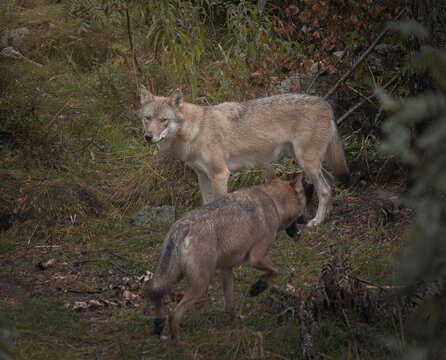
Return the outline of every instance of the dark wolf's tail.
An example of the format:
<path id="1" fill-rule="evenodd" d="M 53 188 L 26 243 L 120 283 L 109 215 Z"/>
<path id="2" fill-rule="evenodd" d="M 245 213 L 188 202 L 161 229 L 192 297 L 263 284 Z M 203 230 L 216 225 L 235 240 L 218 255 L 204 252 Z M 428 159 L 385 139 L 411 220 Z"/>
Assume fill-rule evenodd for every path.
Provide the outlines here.
<path id="1" fill-rule="evenodd" d="M 179 264 L 178 247 L 173 233 L 171 232 L 165 243 L 153 277 L 149 282 L 148 295 L 149 300 L 153 302 L 155 306 L 154 332 L 160 336 L 164 326 L 165 320 L 163 301 L 164 296 L 170 292 L 174 285 L 178 282 L 181 277 L 181 265 Z"/>
<path id="2" fill-rule="evenodd" d="M 154 302 L 155 312 L 154 310 L 153 332 L 158 335 L 161 335 L 165 324 L 165 319 L 163 299 L 165 295 L 164 291 L 160 291 L 154 288 L 149 284 L 148 296 L 150 301 Z"/>
<path id="3" fill-rule="evenodd" d="M 329 144 L 326 156 L 326 161 L 328 167 L 332 172 L 344 185 L 348 184 L 350 179 L 350 175 L 347 164 L 343 145 L 342 140 L 337 132 L 332 138 Z"/>

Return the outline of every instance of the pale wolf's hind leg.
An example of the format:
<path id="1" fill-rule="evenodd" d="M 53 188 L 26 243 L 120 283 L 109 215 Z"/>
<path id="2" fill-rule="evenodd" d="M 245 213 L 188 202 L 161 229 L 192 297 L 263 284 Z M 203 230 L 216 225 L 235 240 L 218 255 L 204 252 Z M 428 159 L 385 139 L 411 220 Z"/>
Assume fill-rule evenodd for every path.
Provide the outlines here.
<path id="1" fill-rule="evenodd" d="M 317 193 L 318 197 L 318 208 L 316 214 L 314 218 L 308 222 L 307 226 L 310 227 L 321 224 L 324 221 L 325 217 L 331 209 L 331 187 L 326 179 L 323 175 L 321 169 L 315 173 L 308 171 L 308 175 L 310 179 L 313 183 L 316 188 Z"/>
<path id="2" fill-rule="evenodd" d="M 323 154 L 316 151 L 311 152 L 308 148 L 306 152 L 299 149 L 296 143 L 293 143 L 293 154 L 295 158 L 309 178 L 312 184 L 315 186 L 318 197 L 318 208 L 315 217 L 307 223 L 308 228 L 317 225 L 318 225 L 324 221 L 325 217 L 331 208 L 331 186 L 324 174 L 325 173 L 329 174 L 322 168 L 322 162 Z M 327 177 L 331 178 L 331 174 Z"/>

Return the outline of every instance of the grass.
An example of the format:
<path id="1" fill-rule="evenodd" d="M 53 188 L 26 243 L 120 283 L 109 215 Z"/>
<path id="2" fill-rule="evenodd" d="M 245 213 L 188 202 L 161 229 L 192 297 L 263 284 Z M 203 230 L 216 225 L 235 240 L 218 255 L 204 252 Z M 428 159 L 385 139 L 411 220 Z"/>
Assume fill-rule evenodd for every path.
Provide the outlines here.
<path id="1" fill-rule="evenodd" d="M 231 322 L 223 310 L 223 298 L 219 282 L 214 282 L 199 304 L 186 313 L 180 327 L 181 334 L 188 343 L 185 347 L 172 347 L 168 341 L 161 341 L 151 334 L 151 308 L 145 309 L 144 291 L 139 291 L 141 298 L 140 307 L 114 307 L 78 312 L 70 309 L 74 302 L 90 299 L 116 299 L 115 291 L 92 294 L 65 292 L 70 289 L 95 291 L 105 289 L 127 275 L 120 270 L 138 275 L 153 270 L 168 225 L 147 226 L 129 226 L 126 217 L 119 220 L 97 219 L 82 225 L 74 226 L 70 235 L 52 234 L 58 241 L 52 244 L 60 247 L 50 250 L 38 246 L 51 244 L 45 239 L 34 238 L 29 245 L 25 240 L 14 246 L 14 250 L 3 255 L 2 262 L 9 258 L 12 279 L 17 279 L 25 296 L 10 295 L 12 303 L 2 302 L 1 308 L 13 333 L 10 350 L 18 358 L 51 359 L 63 348 L 62 358 L 92 358 L 96 356 L 112 359 L 155 359 L 159 358 L 184 359 L 194 358 L 213 359 L 300 359 L 299 323 L 293 306 L 273 301 L 268 292 L 254 298 L 245 295 L 260 273 L 245 264 L 234 271 L 236 288 L 237 306 L 241 314 L 247 315 L 247 320 Z M 323 315 L 319 322 L 321 336 L 317 339 L 318 353 L 334 359 L 339 358 L 336 354 L 357 359 L 356 352 L 365 355 L 358 358 L 384 358 L 390 354 L 376 343 L 375 335 L 392 332 L 392 327 L 387 321 L 367 324 L 357 320 L 353 314 L 347 313 L 348 325 L 343 313 Z M 281 269 L 275 284 L 285 288 L 290 285 L 299 291 L 318 279 L 325 257 L 334 242 L 319 238 L 326 231 L 322 228 L 304 232 L 302 240 L 296 244 L 282 234 L 270 253 Z M 383 245 L 375 250 L 368 247 L 358 248 L 351 239 L 343 239 L 345 248 L 350 249 L 352 266 L 358 276 L 375 281 L 392 272 L 393 268 L 381 255 L 393 256 L 394 244 Z M 42 272 L 35 269 L 31 263 L 55 257 L 57 266 Z M 181 294 L 186 284 L 180 283 L 175 293 Z M 7 239 L 11 233 L 3 233 L 2 238 Z M 170 309 L 176 302 L 169 301 Z M 167 326 L 163 335 L 169 335 Z M 14 236 L 15 242 L 21 238 Z"/>

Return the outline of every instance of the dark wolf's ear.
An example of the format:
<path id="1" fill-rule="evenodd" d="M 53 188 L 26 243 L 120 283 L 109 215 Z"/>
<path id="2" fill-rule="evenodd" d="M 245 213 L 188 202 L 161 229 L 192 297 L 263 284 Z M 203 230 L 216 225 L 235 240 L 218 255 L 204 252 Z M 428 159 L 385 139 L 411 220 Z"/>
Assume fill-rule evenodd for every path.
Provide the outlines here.
<path id="1" fill-rule="evenodd" d="M 298 190 L 302 190 L 303 186 L 303 173 L 302 171 L 298 171 L 295 176 L 290 182 L 291 186 L 297 191 Z"/>
<path id="2" fill-rule="evenodd" d="M 153 99 L 153 95 L 143 86 L 145 85 L 141 85 L 140 90 L 140 95 L 141 105 L 144 105 L 150 103 Z"/>
<path id="3" fill-rule="evenodd" d="M 176 89 L 171 95 L 168 102 L 169 102 L 169 105 L 174 109 L 178 108 L 183 102 L 183 97 L 182 93 L 180 89 Z"/>
<path id="4" fill-rule="evenodd" d="M 275 180 L 277 179 L 277 178 L 273 169 L 271 166 L 268 166 L 266 170 L 265 177 L 265 183 L 267 184 L 271 183 Z"/>

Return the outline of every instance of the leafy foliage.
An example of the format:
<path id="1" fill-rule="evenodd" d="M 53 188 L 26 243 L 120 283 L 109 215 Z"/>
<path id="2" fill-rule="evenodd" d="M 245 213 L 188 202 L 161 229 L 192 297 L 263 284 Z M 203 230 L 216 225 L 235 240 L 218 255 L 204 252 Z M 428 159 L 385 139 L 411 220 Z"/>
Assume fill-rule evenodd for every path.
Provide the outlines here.
<path id="1" fill-rule="evenodd" d="M 425 341 L 421 356 L 428 358 L 437 350 L 443 351 L 446 340 L 444 329 L 446 290 L 444 282 L 446 275 L 446 200 L 446 160 L 444 155 L 446 150 L 446 75 L 444 71 L 446 64 L 444 52 L 433 49 L 424 49 L 416 61 L 418 69 L 428 67 L 436 79 L 437 89 L 424 92 L 412 97 L 403 99 L 393 99 L 381 91 L 381 99 L 384 107 L 394 114 L 383 126 L 387 136 L 382 145 L 382 150 L 388 153 L 397 155 L 412 168 L 412 187 L 402 203 L 415 209 L 413 229 L 410 234 L 411 244 L 402 252 L 399 279 L 402 284 L 413 286 L 420 281 L 431 283 L 439 282 L 439 288 L 433 297 L 427 300 L 427 305 L 419 311 L 430 318 L 424 321 L 423 330 L 418 329 Z M 416 125 L 424 122 L 425 128 L 418 138 L 413 139 L 412 129 Z M 403 27 L 406 33 L 411 24 Z M 415 30 L 420 34 L 418 25 Z M 413 351 L 410 355 L 415 356 Z"/>

